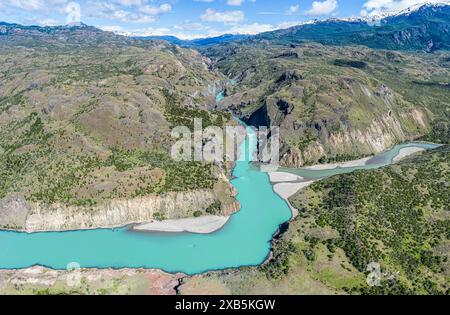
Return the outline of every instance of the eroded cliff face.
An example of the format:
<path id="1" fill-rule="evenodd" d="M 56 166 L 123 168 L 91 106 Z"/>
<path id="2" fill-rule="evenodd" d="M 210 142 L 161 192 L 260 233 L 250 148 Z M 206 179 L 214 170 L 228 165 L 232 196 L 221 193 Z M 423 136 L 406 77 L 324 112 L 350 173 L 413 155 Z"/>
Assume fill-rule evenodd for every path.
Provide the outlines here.
<path id="1" fill-rule="evenodd" d="M 326 138 L 322 137 L 320 141 L 315 141 L 309 144 L 302 150 L 298 148 L 292 148 L 282 157 L 282 164 L 289 167 L 300 167 L 306 164 L 312 164 L 317 163 L 332 157 L 340 157 L 345 160 L 347 155 L 350 159 L 379 153 L 399 143 L 415 139 L 415 135 L 407 132 L 403 129 L 396 118 L 384 116 L 373 120 L 371 125 L 367 128 L 362 130 L 353 128 L 341 132 L 329 134 Z"/>
<path id="2" fill-rule="evenodd" d="M 248 110 L 250 99 L 245 95 L 241 94 L 225 101 L 223 105 L 227 106 L 249 124 L 258 127 L 265 126 L 279 127 L 282 140 L 281 165 L 289 167 L 301 167 L 307 164 L 314 164 L 332 161 L 348 160 L 379 153 L 398 143 L 415 139 L 428 132 L 431 120 L 430 113 L 425 109 L 413 105 L 404 101 L 402 97 L 383 84 L 370 88 L 349 78 L 341 80 L 353 98 L 357 96 L 365 102 L 358 103 L 353 99 L 344 100 L 344 97 L 323 94 L 310 97 L 310 101 L 306 101 L 306 93 L 304 87 L 290 88 L 291 95 L 284 95 L 277 93 L 266 97 L 261 104 Z M 351 105 L 346 105 L 347 100 Z"/>
<path id="3" fill-rule="evenodd" d="M 245 109 L 249 105 L 244 101 L 236 105 L 231 105 L 231 109 L 247 123 L 256 127 L 263 127 L 274 126 L 279 127 L 282 140 L 281 165 L 288 167 L 301 167 L 308 164 L 315 164 L 330 161 L 348 160 L 379 153 L 399 143 L 413 140 L 426 133 L 429 128 L 430 122 L 429 114 L 422 109 L 409 106 L 402 110 L 394 110 L 391 104 L 396 101 L 387 87 L 381 86 L 379 93 L 385 96 L 385 108 L 369 110 L 355 108 L 363 118 L 364 122 L 360 124 L 360 118 L 348 118 L 352 113 L 339 112 L 336 108 L 333 116 L 323 112 L 323 117 L 315 116 L 311 118 L 297 116 L 295 110 L 295 102 L 283 97 L 268 97 L 260 107 L 249 114 L 245 114 Z"/>
<path id="4" fill-rule="evenodd" d="M 21 196 L 10 196 L 2 201 L 0 208 L 0 228 L 30 232 L 45 231 L 58 231 L 83 229 L 119 227 L 131 224 L 148 222 L 153 220 L 172 219 L 191 217 L 198 211 L 205 215 L 213 209 L 216 215 L 229 215 L 239 210 L 239 204 L 234 198 L 235 192 L 228 182 L 219 182 L 213 190 L 199 190 L 187 192 L 173 192 L 163 195 L 150 195 L 142 198 L 113 200 L 97 206 L 87 207 L 66 206 L 59 204 L 49 206 L 25 201 Z"/>
<path id="5" fill-rule="evenodd" d="M 318 163 L 330 157 L 340 157 L 345 160 L 345 157 L 354 158 L 376 154 L 382 152 L 399 143 L 412 140 L 416 138 L 418 134 L 409 132 L 403 128 L 399 118 L 391 114 L 386 114 L 374 119 L 368 128 L 362 129 L 353 128 L 351 127 L 344 131 L 333 133 L 329 133 L 324 129 L 319 139 L 310 143 L 302 149 L 298 148 L 290 148 L 282 157 L 281 164 L 288 167 L 301 167 L 307 164 L 313 164 Z M 407 114 L 403 113 L 401 119 L 413 121 L 421 129 L 426 130 L 427 126 L 426 119 L 421 111 L 416 109 Z"/>

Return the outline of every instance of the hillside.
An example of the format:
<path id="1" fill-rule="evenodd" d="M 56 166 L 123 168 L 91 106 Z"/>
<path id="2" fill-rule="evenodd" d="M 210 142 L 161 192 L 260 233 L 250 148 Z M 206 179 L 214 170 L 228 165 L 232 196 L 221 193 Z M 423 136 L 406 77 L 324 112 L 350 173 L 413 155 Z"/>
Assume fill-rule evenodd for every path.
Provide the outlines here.
<path id="1" fill-rule="evenodd" d="M 222 72 L 237 81 L 236 85 L 226 91 L 227 98 L 219 105 L 234 112 L 252 125 L 279 126 L 284 146 L 284 165 L 298 167 L 309 164 L 352 159 L 380 152 L 398 143 L 428 135 L 437 128 L 435 134 L 448 134 L 450 100 L 449 85 L 449 53 L 443 52 L 432 54 L 398 52 L 372 49 L 360 46 L 327 46 L 312 43 L 295 46 L 279 46 L 271 44 L 237 45 L 210 47 L 206 52 L 215 62 L 216 67 Z M 447 136 L 442 141 L 449 141 Z"/>
<path id="2" fill-rule="evenodd" d="M 450 49 L 450 6 L 446 4 L 432 4 L 417 6 L 414 10 L 410 9 L 384 18 L 376 19 L 370 17 L 344 20 L 331 19 L 324 21 L 317 21 L 282 30 L 264 33 L 251 38 L 248 42 L 256 42 L 267 41 L 273 44 L 280 44 L 284 45 L 293 43 L 316 42 L 326 45 L 362 45 L 376 49 L 405 50 L 418 50 L 430 52 Z"/>
<path id="3" fill-rule="evenodd" d="M 286 29 L 236 39 L 207 46 L 196 46 L 200 51 L 214 61 L 214 67 L 237 83 L 225 91 L 226 99 L 220 103 L 221 108 L 232 112 L 253 126 L 280 126 L 282 142 L 282 165 L 292 167 L 353 159 L 378 153 L 398 143 L 418 139 L 449 144 L 450 135 L 449 50 L 450 5 L 442 3 L 413 6 L 406 10 L 379 17 L 369 17 L 338 20 L 331 19 L 306 23 Z"/>
<path id="4" fill-rule="evenodd" d="M 237 271 L 214 272 L 184 280 L 180 290 L 182 294 L 218 293 L 237 294 L 327 294 L 448 294 L 450 273 L 448 261 L 450 255 L 448 233 L 450 226 L 448 205 L 450 201 L 448 186 L 450 178 L 450 152 L 447 146 L 407 159 L 399 164 L 376 170 L 360 171 L 333 177 L 316 183 L 292 197 L 290 201 L 300 212 L 300 216 L 281 229 L 285 232 L 273 241 L 273 254 L 269 262 L 259 268 L 242 268 Z M 378 263 L 382 269 L 380 286 L 369 287 L 365 281 L 369 273 L 368 267 L 369 263 Z"/>
<path id="5" fill-rule="evenodd" d="M 325 45 L 337 45 L 341 46 L 356 45 L 362 45 L 374 49 L 417 51 L 431 52 L 450 49 L 450 6 L 448 2 L 428 4 L 419 4 L 402 11 L 386 13 L 378 16 L 365 16 L 356 18 L 338 19 L 332 18 L 324 20 L 314 20 L 301 23 L 293 27 L 251 35 L 226 34 L 218 37 L 202 38 L 191 40 L 182 40 L 174 36 L 151 36 L 142 38 L 157 40 L 164 40 L 185 47 L 191 47 L 199 49 L 204 49 L 218 45 L 238 44 L 251 45 L 262 43 L 269 43 L 273 45 L 285 45 L 309 43 L 313 42 Z"/>
<path id="6" fill-rule="evenodd" d="M 216 45 L 230 42 L 234 42 L 245 39 L 249 37 L 248 35 L 242 35 L 224 34 L 224 35 L 213 37 L 200 38 L 191 40 L 183 40 L 178 38 L 174 36 L 154 36 L 140 37 L 136 37 L 137 39 L 152 40 L 163 40 L 182 47 L 189 48 L 203 48 L 206 46 L 212 46 Z"/>
<path id="7" fill-rule="evenodd" d="M 376 170 L 361 171 L 337 176 L 318 182 L 293 196 L 290 201 L 301 211 L 299 217 L 280 228 L 281 232 L 273 240 L 273 253 L 261 267 L 244 267 L 237 269 L 211 272 L 191 277 L 180 274 L 170 275 L 155 270 L 82 270 L 82 275 L 86 281 L 78 288 L 69 287 L 65 280 L 67 271 L 56 271 L 39 267 L 18 271 L 5 270 L 0 272 L 0 287 L 3 293 L 78 294 L 186 294 L 194 295 L 217 294 L 269 295 L 278 294 L 448 294 L 450 273 L 448 261 L 450 255 L 448 233 L 450 226 L 448 207 L 449 201 L 448 183 L 450 179 L 449 145 L 411 157 L 398 164 Z M 378 263 L 382 269 L 380 286 L 368 287 L 366 280 L 370 272 L 366 266 L 371 263 Z M 33 282 L 28 281 L 32 273 Z M 101 273 L 102 277 L 94 276 Z"/>
<path id="8" fill-rule="evenodd" d="M 161 218 L 192 216 L 194 211 L 201 211 L 218 202 L 225 213 L 236 210 L 232 189 L 225 176 L 226 169 L 207 164 L 195 163 L 174 163 L 169 154 L 172 141 L 170 134 L 172 126 L 191 123 L 194 117 L 203 117 L 206 122 L 221 124 L 227 121 L 228 115 L 208 111 L 215 103 L 215 87 L 220 88 L 221 75 L 208 69 L 209 61 L 194 50 L 183 49 L 165 42 L 141 41 L 119 36 L 86 26 L 38 28 L 7 24 L 2 24 L 0 34 L 0 191 L 0 227 L 46 229 L 46 220 L 74 221 L 70 228 L 96 226 L 95 212 L 104 217 L 103 209 L 111 210 L 110 217 L 115 218 L 114 208 L 123 216 L 112 223 L 105 219 L 104 226 Z M 143 217 L 138 208 L 152 197 L 159 202 Z M 58 229 L 58 222 L 47 222 L 53 229 Z M 134 200 L 138 207 L 131 206 L 127 200 Z"/>
<path id="9" fill-rule="evenodd" d="M 250 36 L 230 35 L 186 41 L 171 36 L 139 38 L 122 36 L 83 24 L 51 27 L 27 26 L 0 22 L 0 230 L 5 236 L 6 248 L 21 255 L 12 236 L 41 237 L 44 233 L 28 234 L 7 232 L 71 231 L 75 233 L 50 233 L 54 238 L 76 234 L 91 235 L 85 229 L 114 228 L 103 232 L 116 233 L 116 228 L 145 222 L 213 215 L 229 216 L 240 209 L 231 181 L 233 163 L 176 162 L 170 157 L 172 127 L 183 125 L 192 128 L 194 118 L 203 118 L 203 126 L 237 125 L 233 115 L 253 126 L 280 126 L 282 166 L 295 168 L 311 165 L 352 160 L 382 152 L 396 144 L 417 140 L 441 143 L 442 147 L 414 155 L 398 163 L 380 169 L 357 171 L 321 180 L 296 193 L 288 201 L 300 212 L 296 218 L 281 225 L 272 240 L 272 252 L 261 266 L 213 271 L 194 276 L 149 269 L 82 269 L 83 280 L 77 288 L 70 287 L 69 271 L 36 266 L 19 270 L 0 270 L 0 293 L 65 294 L 240 294 L 244 295 L 299 294 L 399 294 L 450 295 L 450 213 L 450 5 L 422 5 L 378 19 L 366 18 L 314 21 L 287 29 Z M 168 234 L 124 231 L 130 241 L 142 240 L 146 255 L 188 265 L 196 249 L 202 254 L 210 247 L 224 253 L 222 244 L 209 235 L 198 235 L 170 248 L 188 233 Z M 91 249 L 95 237 L 84 237 L 79 252 L 108 259 L 93 266 L 114 266 L 120 247 L 141 254 L 126 242 L 108 240 L 111 257 Z M 260 190 L 241 189 L 238 196 L 255 202 L 262 187 L 248 177 L 249 172 L 234 172 L 234 177 Z M 256 236 L 246 230 L 249 224 L 265 229 L 257 213 L 243 214 L 245 232 L 233 234 L 238 239 Z M 380 286 L 370 286 L 366 282 L 373 266 L 381 266 Z M 228 246 L 240 246 L 239 242 L 228 242 L 234 218 L 219 232 Z M 123 254 L 136 266 L 147 258 Z M 44 244 L 41 256 L 48 257 L 53 245 Z M 147 249 L 153 244 L 162 245 L 168 252 Z M 275 222 L 263 239 L 266 243 L 277 226 Z M 226 266 L 243 266 L 238 253 L 236 261 Z M 259 212 L 262 206 L 249 203 L 248 208 Z M 264 183 L 274 198 L 278 198 L 268 182 Z M 197 237 L 208 243 L 204 248 Z M 220 91 L 225 98 L 215 98 Z"/>

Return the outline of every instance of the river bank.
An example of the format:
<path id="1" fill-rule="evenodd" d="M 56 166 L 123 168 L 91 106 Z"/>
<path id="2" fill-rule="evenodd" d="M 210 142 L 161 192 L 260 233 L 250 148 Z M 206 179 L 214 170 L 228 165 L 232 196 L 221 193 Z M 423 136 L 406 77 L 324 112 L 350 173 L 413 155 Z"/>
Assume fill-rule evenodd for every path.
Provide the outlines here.
<path id="1" fill-rule="evenodd" d="M 62 248 L 70 248 L 70 258 L 76 257 L 84 268 L 81 272 L 89 288 L 98 288 L 98 292 L 104 294 L 122 294 L 121 289 L 109 284 L 120 279 L 126 283 L 128 292 L 156 294 L 175 294 L 181 280 L 202 272 L 179 273 L 170 262 L 177 262 L 182 257 L 188 261 L 188 255 L 197 252 L 197 246 L 202 245 L 198 241 L 206 237 L 214 243 L 217 236 L 226 235 L 226 243 L 241 252 L 253 248 L 245 244 L 246 238 L 236 234 L 232 226 L 242 221 L 239 216 L 246 216 L 245 222 L 255 218 L 255 213 L 248 213 L 248 203 L 242 199 L 242 192 L 258 191 L 263 196 L 270 195 L 266 190 L 252 189 L 261 180 L 270 178 L 270 188 L 288 204 L 294 218 L 298 214 L 289 201 L 289 197 L 293 194 L 316 181 L 290 173 L 276 172 L 269 174 L 254 172 L 253 168 L 240 169 L 246 163 L 238 163 L 234 181 L 245 183 L 247 188 L 240 186 L 238 199 L 244 207 L 243 211 L 228 219 L 220 229 L 224 230 L 209 235 L 197 234 L 178 234 L 187 240 L 181 246 L 175 246 L 175 241 L 179 239 L 176 233 L 151 234 L 145 233 L 132 233 L 124 229 L 116 231 L 104 230 L 90 232 L 46 233 L 34 235 L 32 239 L 39 238 L 49 239 L 43 242 L 49 250 L 42 252 L 44 248 L 37 246 L 27 246 L 27 250 L 50 258 L 54 269 L 39 267 L 25 267 L 12 270 L 0 270 L 0 293 L 13 292 L 15 284 L 19 284 L 25 293 L 40 292 L 56 294 L 61 291 L 79 293 L 86 288 L 71 288 L 64 281 L 72 275 L 51 256 L 59 256 L 60 252 L 52 250 L 55 246 L 54 241 L 63 242 Z M 153 262 L 154 266 L 144 269 L 130 263 L 111 268 L 110 261 L 97 263 L 98 268 L 85 263 L 87 257 L 89 262 L 92 257 L 101 256 L 109 248 L 113 249 L 115 261 L 138 254 L 143 257 L 132 257 L 126 261 L 139 262 L 145 257 L 150 260 L 170 254 L 169 260 L 163 259 L 159 262 Z M 9 261 L 10 254 L 19 251 L 20 244 L 29 237 L 15 233 L 9 235 L 0 233 L 4 246 L 6 261 Z M 193 229 L 193 233 L 209 232 L 210 230 L 197 230 L 188 221 L 184 226 L 176 222 L 169 222 L 171 231 Z M 414 149 L 402 148 L 392 157 L 391 162 L 418 152 L 418 148 Z M 238 268 L 242 263 L 234 265 L 228 262 L 221 267 L 211 267 L 205 271 Z M 89 241 L 88 256 L 84 256 L 85 249 L 75 246 L 82 240 L 79 236 Z M 209 220 L 198 219 L 204 229 L 212 229 Z M 267 207 L 270 214 L 283 205 L 278 203 Z M 225 246 L 210 247 L 208 252 L 215 250 L 228 251 Z M 257 177 L 258 181 L 251 181 L 247 175 L 249 171 Z M 18 242 L 14 241 L 9 244 L 8 239 L 11 235 L 18 238 Z M 267 204 L 263 201 L 254 208 L 259 210 Z M 245 224 L 247 232 L 253 236 L 252 228 Z M 63 252 L 62 261 L 65 265 L 69 261 Z M 127 245 L 136 245 L 142 243 L 129 251 Z M 265 256 L 266 260 L 272 254 L 269 248 L 269 254 Z M 203 255 L 199 263 L 208 258 Z M 73 236 L 78 240 L 73 245 Z M 144 251 L 139 251 L 138 248 L 148 248 Z M 262 260 L 257 264 L 244 264 L 247 265 L 260 265 Z M 217 225 L 223 219 L 217 218 Z M 0 257 L 1 269 L 4 263 Z M 258 228 L 263 222 L 253 226 Z M 236 247 L 236 239 L 241 246 Z M 263 218 L 262 213 L 258 212 L 259 217 Z M 128 237 L 132 243 L 125 242 Z M 202 253 L 206 249 L 198 248 Z M 169 229 L 168 225 L 161 229 Z M 24 258 L 19 256 L 21 263 Z M 143 290 L 142 282 L 146 283 Z M 58 234 L 62 239 L 56 239 Z M 154 248 L 157 243 L 160 248 Z M 152 253 L 159 253 L 155 257 Z M 100 281 L 101 277 L 107 280 Z M 100 240 L 100 245 L 95 244 Z M 254 196 L 250 199 L 255 200 Z"/>
<path id="2" fill-rule="evenodd" d="M 271 247 L 270 241 L 281 225 L 291 219 L 291 210 L 284 201 L 274 193 L 267 176 L 251 164 L 251 159 L 257 148 L 257 134 L 252 128 L 246 126 L 247 136 L 245 142 L 241 144 L 239 157 L 233 170 L 231 183 L 237 193 L 235 200 L 240 206 L 240 211 L 234 213 L 220 230 L 208 234 L 192 233 L 150 233 L 131 230 L 127 227 L 118 229 L 77 230 L 64 232 L 23 233 L 0 231 L 0 238 L 4 255 L 0 255 L 0 268 L 11 269 L 21 269 L 36 265 L 47 266 L 55 270 L 65 270 L 68 263 L 75 260 L 83 268 L 113 269 L 134 268 L 160 269 L 170 273 L 181 272 L 188 275 L 200 274 L 209 271 L 260 265 L 268 257 Z"/>
<path id="3" fill-rule="evenodd" d="M 199 212 L 205 216 L 209 215 L 206 210 L 214 205 L 219 205 L 215 211 L 217 216 L 227 217 L 239 210 L 240 206 L 234 197 L 236 193 L 224 174 L 212 190 L 199 190 L 183 192 L 173 192 L 162 195 L 152 195 L 131 199 L 116 199 L 91 207 L 81 207 L 56 204 L 49 206 L 26 201 L 22 195 L 12 194 L 0 201 L 0 230 L 14 231 L 31 233 L 42 232 L 57 232 L 79 230 L 88 230 L 114 228 L 120 228 L 124 226 L 153 222 L 157 219 L 166 219 L 173 220 L 177 219 L 194 218 L 195 214 Z M 199 224 L 204 225 L 204 221 Z"/>
<path id="4" fill-rule="evenodd" d="M 410 148 L 405 148 L 401 149 L 399 153 L 393 160 L 395 163 L 400 161 L 406 158 L 411 155 L 415 154 L 416 153 L 425 151 L 425 149 L 424 148 L 412 147 Z"/>
<path id="5" fill-rule="evenodd" d="M 292 220 L 298 215 L 298 209 L 295 209 L 290 203 L 289 198 L 296 194 L 299 191 L 309 186 L 315 182 L 321 179 L 320 176 L 309 181 L 305 176 L 301 176 L 289 172 L 277 171 L 268 173 L 270 181 L 273 186 L 274 192 L 284 200 L 288 204 L 292 211 Z M 369 156 L 361 159 L 339 163 L 326 164 L 322 164 L 305 167 L 297 170 L 304 170 L 308 175 L 315 171 L 318 173 L 340 169 L 340 173 L 346 172 L 348 168 L 348 172 L 353 171 L 359 168 L 374 167 L 371 162 L 379 156 Z M 397 163 L 412 155 L 427 150 L 423 147 L 415 146 L 412 144 L 411 146 L 398 149 L 398 153 L 390 158 L 389 164 L 393 163 Z M 390 152 L 390 150 L 378 155 L 383 156 Z M 382 166 L 383 162 L 379 164 Z"/>
<path id="6" fill-rule="evenodd" d="M 247 127 L 248 138 L 241 146 L 241 158 L 236 162 L 231 183 L 237 193 L 236 200 L 242 209 L 230 217 L 222 227 L 213 233 L 204 234 L 198 233 L 144 233 L 127 228 L 116 229 L 84 230 L 57 233 L 53 232 L 34 233 L 32 234 L 0 231 L 0 237 L 4 254 L 0 256 L 0 268 L 13 269 L 20 269 L 35 265 L 44 265 L 56 270 L 64 270 L 69 262 L 75 258 L 83 268 L 117 269 L 134 268 L 160 269 L 170 273 L 181 272 L 188 275 L 200 274 L 212 270 L 222 270 L 244 266 L 258 266 L 267 259 L 271 250 L 270 241 L 283 224 L 296 216 L 296 210 L 289 204 L 289 196 L 317 180 L 335 175 L 353 171 L 358 168 L 338 168 L 331 170 L 311 170 L 297 169 L 286 172 L 282 169 L 280 173 L 291 173 L 299 177 L 282 174 L 275 174 L 275 180 L 289 179 L 291 182 L 277 182 L 275 190 L 269 176 L 254 166 L 249 158 L 257 151 L 257 137 L 253 128 Z M 401 149 L 411 147 L 420 147 L 432 150 L 436 145 L 414 144 L 410 143 L 394 147 L 393 149 L 371 159 L 366 168 L 378 168 L 392 163 L 393 158 L 399 154 Z M 178 225 L 171 221 L 169 226 L 158 226 L 159 232 L 167 229 L 181 231 L 189 230 L 199 232 L 191 225 Z M 209 221 L 202 222 L 202 229 L 208 227 L 207 233 L 213 230 Z"/>
<path id="7" fill-rule="evenodd" d="M 338 163 L 325 164 L 321 164 L 310 166 L 304 167 L 304 169 L 309 170 L 329 170 L 334 169 L 339 167 L 342 168 L 346 168 L 362 166 L 366 165 L 366 164 L 369 160 L 373 158 L 373 156 L 369 157 L 368 157 L 356 160 L 349 161 Z"/>

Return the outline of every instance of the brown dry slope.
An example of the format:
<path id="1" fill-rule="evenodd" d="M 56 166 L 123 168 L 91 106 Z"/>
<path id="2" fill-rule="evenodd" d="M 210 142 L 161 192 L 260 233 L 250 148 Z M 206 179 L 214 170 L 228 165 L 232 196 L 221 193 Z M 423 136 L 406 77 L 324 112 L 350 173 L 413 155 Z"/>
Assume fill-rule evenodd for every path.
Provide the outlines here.
<path id="1" fill-rule="evenodd" d="M 190 125 L 194 117 L 203 117 L 205 124 L 223 124 L 229 119 L 228 115 L 208 111 L 215 103 L 215 92 L 221 85 L 222 75 L 209 69 L 209 60 L 193 50 L 183 49 L 165 42 L 141 41 L 126 38 L 83 25 L 76 27 L 30 28 L 7 24 L 3 29 L 0 39 L 0 227 L 32 231 L 117 226 L 154 219 L 175 218 L 193 216 L 196 210 L 205 215 L 207 209 L 216 214 L 228 214 L 239 208 L 233 197 L 233 191 L 226 177 L 226 168 L 205 163 L 174 163 L 169 154 L 173 140 L 170 136 L 171 127 L 178 125 Z"/>

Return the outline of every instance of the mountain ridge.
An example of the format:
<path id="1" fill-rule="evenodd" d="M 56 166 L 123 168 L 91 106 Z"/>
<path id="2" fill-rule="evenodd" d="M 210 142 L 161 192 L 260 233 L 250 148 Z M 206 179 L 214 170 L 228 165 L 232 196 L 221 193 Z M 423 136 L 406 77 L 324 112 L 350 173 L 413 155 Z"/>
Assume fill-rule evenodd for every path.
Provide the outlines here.
<path id="1" fill-rule="evenodd" d="M 377 15 L 371 15 L 352 18 L 332 18 L 321 20 L 310 20 L 288 28 L 264 32 L 253 35 L 225 34 L 217 37 L 203 38 L 192 40 L 183 40 L 173 36 L 150 36 L 149 39 L 162 39 L 185 47 L 204 48 L 212 45 L 229 44 L 244 42 L 254 42 L 273 39 L 276 43 L 285 44 L 289 42 L 316 41 L 325 44 L 362 44 L 372 48 L 410 50 L 424 50 L 430 52 L 441 49 L 450 50 L 448 33 L 450 14 L 450 3 L 425 3 L 414 5 L 404 10 Z M 436 37 L 423 31 L 421 15 L 429 15 L 435 11 L 444 11 L 447 20 L 443 30 L 439 34 L 446 37 L 441 41 L 437 40 L 435 45 Z M 402 44 L 402 37 L 411 36 L 412 32 L 413 37 L 424 42 L 419 44 L 410 43 Z M 384 34 L 392 28 L 395 28 L 396 24 L 407 26 L 390 34 Z M 348 41 L 343 40 L 333 41 L 333 36 L 352 36 Z M 306 28 L 306 34 L 302 35 L 297 38 L 291 33 Z M 411 17 L 419 19 L 409 24 L 405 23 L 405 19 L 411 19 Z M 371 42 L 362 40 L 368 36 L 376 37 Z M 277 40 L 277 35 L 289 37 L 282 40 Z M 436 30 L 432 28 L 429 32 L 435 35 Z M 420 34 L 413 34 L 418 27 Z M 316 35 L 322 33 L 325 38 Z M 389 42 L 383 45 L 381 41 Z M 331 27 L 335 25 L 336 31 Z M 376 40 L 381 35 L 382 39 Z"/>
<path id="2" fill-rule="evenodd" d="M 250 42 L 268 41 L 277 44 L 283 45 L 307 42 L 318 42 L 325 45 L 362 45 L 376 49 L 403 50 L 420 50 L 430 52 L 442 49 L 446 50 L 450 49 L 450 5 L 444 4 L 439 6 L 426 4 L 415 10 L 406 10 L 394 15 L 388 16 L 378 21 L 359 19 L 344 20 L 336 19 L 330 19 L 296 26 L 286 29 L 258 34 L 248 40 Z"/>
<path id="3" fill-rule="evenodd" d="M 201 38 L 189 40 L 184 40 L 172 35 L 136 36 L 105 31 L 99 28 L 81 23 L 77 25 L 45 26 L 39 26 L 35 25 L 27 26 L 14 23 L 0 22 L 0 35 L 8 35 L 11 30 L 30 31 L 51 34 L 55 34 L 67 31 L 89 31 L 97 33 L 112 34 L 134 40 L 163 40 L 187 48 L 201 48 L 210 46 L 242 42 L 254 42 L 270 40 L 278 44 L 284 44 L 291 42 L 315 41 L 324 44 L 361 44 L 372 48 L 410 50 L 424 50 L 430 52 L 441 49 L 450 50 L 449 38 L 450 2 L 441 2 L 439 3 L 424 3 L 414 5 L 404 10 L 389 12 L 379 15 L 370 15 L 353 18 L 333 18 L 307 21 L 288 28 L 259 33 L 254 35 L 234 34 L 225 34 L 218 36 Z M 439 13 L 445 21 L 432 21 Z M 425 20 L 430 21 L 427 25 L 422 25 Z M 415 44 L 410 38 L 419 42 Z M 401 26 L 400 30 L 395 28 Z M 438 39 L 443 36 L 442 40 Z M 405 43 L 406 39 L 410 40 Z"/>

